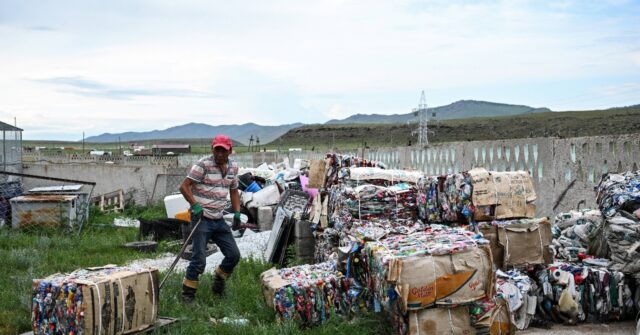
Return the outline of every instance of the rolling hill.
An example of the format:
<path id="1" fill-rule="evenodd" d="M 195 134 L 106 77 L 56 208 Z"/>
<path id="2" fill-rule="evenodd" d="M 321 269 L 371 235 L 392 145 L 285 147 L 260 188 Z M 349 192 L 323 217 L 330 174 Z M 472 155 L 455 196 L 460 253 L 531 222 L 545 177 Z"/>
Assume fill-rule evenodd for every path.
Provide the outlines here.
<path id="1" fill-rule="evenodd" d="M 543 137 L 557 137 L 561 138 L 636 133 L 640 130 L 640 104 L 636 106 L 589 111 L 528 113 L 514 116 L 484 117 L 447 120 L 429 123 L 429 143 L 462 141 L 494 140 L 516 138 Z M 387 147 L 413 145 L 417 142 L 417 123 L 372 124 L 336 124 L 310 125 L 292 129 L 272 143 L 270 146 L 315 148 L 323 150 L 336 147 L 340 149 L 361 147 L 365 145 L 371 147 Z"/>
<path id="2" fill-rule="evenodd" d="M 482 101 L 468 100 L 461 100 L 448 105 L 431 108 L 427 108 L 429 119 L 433 119 L 433 113 L 435 113 L 435 120 L 439 120 L 460 119 L 472 117 L 503 116 L 507 116 L 536 113 L 552 112 L 547 108 L 537 108 L 521 105 L 515 105 Z M 418 122 L 418 117 L 412 112 L 404 114 L 383 115 L 381 114 L 356 114 L 341 120 L 330 120 L 324 124 L 364 124 L 387 123 L 399 123 Z"/>
<path id="3" fill-rule="evenodd" d="M 261 143 L 267 143 L 277 138 L 289 130 L 304 125 L 299 123 L 275 126 L 261 126 L 254 123 L 248 123 L 240 125 L 224 125 L 214 126 L 201 123 L 189 123 L 182 125 L 168 128 L 164 130 L 156 130 L 145 132 L 129 132 L 112 134 L 106 133 L 96 136 L 89 137 L 84 140 L 87 142 L 104 143 L 108 142 L 129 141 L 137 141 L 157 139 L 184 139 L 205 138 L 210 139 L 216 134 L 223 133 L 229 136 L 234 140 L 244 144 L 248 144 L 250 136 L 258 137 Z"/>

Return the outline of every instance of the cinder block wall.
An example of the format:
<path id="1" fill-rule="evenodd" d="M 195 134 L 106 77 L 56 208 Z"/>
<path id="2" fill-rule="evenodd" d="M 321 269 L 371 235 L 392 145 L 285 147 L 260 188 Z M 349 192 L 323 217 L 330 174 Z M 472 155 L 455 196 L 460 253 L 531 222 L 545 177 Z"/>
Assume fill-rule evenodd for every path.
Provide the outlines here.
<path id="1" fill-rule="evenodd" d="M 23 165 L 23 173 L 40 176 L 60 178 L 93 182 L 97 182 L 93 192 L 93 196 L 107 193 L 121 189 L 126 192 L 130 193 L 135 203 L 141 205 L 146 205 L 151 198 L 155 184 L 156 191 L 161 190 L 165 194 L 166 182 L 163 184 L 158 175 L 167 174 L 170 170 L 169 168 L 157 165 L 137 166 L 128 166 L 105 164 L 53 164 L 32 163 Z M 23 178 L 24 189 L 28 189 L 42 185 L 42 181 L 34 178 Z M 156 178 L 160 182 L 156 185 Z M 159 199 L 155 195 L 154 198 Z"/>
<path id="2" fill-rule="evenodd" d="M 424 148 L 411 147 L 371 149 L 364 152 L 364 158 L 384 162 L 390 168 L 408 168 L 422 171 L 429 175 L 438 175 L 450 172 L 461 172 L 476 167 L 484 167 L 489 170 L 504 171 L 527 170 L 532 175 L 537 196 L 537 216 L 550 215 L 575 208 L 596 207 L 594 190 L 603 173 L 612 172 L 637 171 L 640 163 L 640 133 L 626 135 L 583 137 L 562 139 L 556 138 L 535 138 L 491 141 L 459 142 L 430 145 Z"/>
<path id="3" fill-rule="evenodd" d="M 528 170 L 532 176 L 537 194 L 537 216 L 550 215 L 582 206 L 596 208 L 594 188 L 604 172 L 638 171 L 640 163 L 640 133 L 626 135 L 585 137 L 561 139 L 557 138 L 534 138 L 490 141 L 458 142 L 430 145 L 424 148 L 414 146 L 410 147 L 383 148 L 360 150 L 348 154 L 383 162 L 390 168 L 408 168 L 422 171 L 429 175 L 466 171 L 474 167 L 484 167 L 489 170 L 500 171 Z M 181 156 L 179 167 L 165 167 L 157 165 L 62 164 L 28 163 L 23 164 L 23 173 L 63 178 L 95 181 L 97 185 L 94 194 L 107 193 L 121 188 L 125 191 L 135 189 L 134 200 L 140 204 L 146 204 L 149 199 L 156 201 L 175 191 L 191 165 L 199 156 Z M 241 166 L 254 167 L 263 162 L 272 163 L 288 158 L 292 165 L 295 158 L 310 159 L 322 159 L 325 153 L 308 151 L 284 153 L 258 153 L 233 155 Z"/>

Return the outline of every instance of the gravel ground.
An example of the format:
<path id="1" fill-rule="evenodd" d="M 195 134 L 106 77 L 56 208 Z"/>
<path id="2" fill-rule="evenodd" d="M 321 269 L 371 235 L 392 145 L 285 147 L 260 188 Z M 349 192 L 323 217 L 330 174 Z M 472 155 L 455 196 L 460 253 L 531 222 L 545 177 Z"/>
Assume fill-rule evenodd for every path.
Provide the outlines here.
<path id="1" fill-rule="evenodd" d="M 248 229 L 242 238 L 236 238 L 236 242 L 240 251 L 242 258 L 249 258 L 264 259 L 264 254 L 271 231 L 268 231 L 256 233 Z M 141 259 L 130 263 L 129 265 L 144 267 L 153 267 L 163 271 L 168 269 L 175 259 L 176 255 L 171 253 L 167 253 L 160 257 L 153 259 Z M 213 273 L 214 269 L 221 261 L 225 257 L 219 251 L 207 257 L 207 264 L 205 269 L 205 273 Z M 184 272 L 189 262 L 181 258 L 176 265 L 174 271 L 179 272 Z"/>
<path id="2" fill-rule="evenodd" d="M 625 335 L 630 335 L 635 334 L 635 322 L 631 321 L 626 321 L 624 322 L 618 322 L 607 324 L 582 324 L 575 326 L 554 325 L 551 329 L 532 328 L 522 331 L 518 331 L 517 334 L 538 335 L 546 334 L 544 335 L 567 335 L 590 334 Z"/>

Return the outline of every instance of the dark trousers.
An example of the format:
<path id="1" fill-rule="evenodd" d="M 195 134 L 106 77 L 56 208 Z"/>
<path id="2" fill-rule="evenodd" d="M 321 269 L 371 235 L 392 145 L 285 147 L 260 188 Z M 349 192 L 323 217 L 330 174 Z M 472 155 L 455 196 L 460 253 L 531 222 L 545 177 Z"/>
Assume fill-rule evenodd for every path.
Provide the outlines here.
<path id="1" fill-rule="evenodd" d="M 206 264 L 206 249 L 207 241 L 211 238 L 225 256 L 220 265 L 220 269 L 228 274 L 232 273 L 234 268 L 240 260 L 240 253 L 230 228 L 223 219 L 210 219 L 202 216 L 202 221 L 199 225 L 192 238 L 192 257 L 186 271 L 186 279 L 197 281 L 200 274 L 204 272 Z M 195 225 L 196 221 L 191 224 Z"/>

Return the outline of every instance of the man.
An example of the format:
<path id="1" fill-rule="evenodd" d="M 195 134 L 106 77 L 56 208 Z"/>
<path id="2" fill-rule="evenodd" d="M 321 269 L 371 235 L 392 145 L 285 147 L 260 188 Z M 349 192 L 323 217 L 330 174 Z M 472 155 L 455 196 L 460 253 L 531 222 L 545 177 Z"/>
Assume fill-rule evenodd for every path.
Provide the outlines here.
<path id="1" fill-rule="evenodd" d="M 213 294 L 222 295 L 225 287 L 225 280 L 230 276 L 240 259 L 240 253 L 229 227 L 223 219 L 223 210 L 227 203 L 227 195 L 230 196 L 234 216 L 233 225 L 235 230 L 240 224 L 240 199 L 238 189 L 238 168 L 236 163 L 228 158 L 232 150 L 232 140 L 226 135 L 217 135 L 212 141 L 212 155 L 201 159 L 194 165 L 180 187 L 180 191 L 190 205 L 192 227 L 201 219 L 200 223 L 193 235 L 193 250 L 192 257 L 183 280 L 182 293 L 183 301 L 190 303 L 194 301 L 199 282 L 198 278 L 204 272 L 206 263 L 206 244 L 211 237 L 225 257 L 222 262 L 216 267 L 212 287 Z"/>

